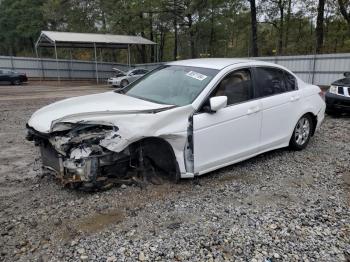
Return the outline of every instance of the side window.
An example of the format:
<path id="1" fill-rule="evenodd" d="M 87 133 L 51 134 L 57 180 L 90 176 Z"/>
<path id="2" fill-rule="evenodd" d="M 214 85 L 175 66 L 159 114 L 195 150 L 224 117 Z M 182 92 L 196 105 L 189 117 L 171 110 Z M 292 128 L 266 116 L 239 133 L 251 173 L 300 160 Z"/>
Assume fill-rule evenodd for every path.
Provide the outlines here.
<path id="1" fill-rule="evenodd" d="M 230 105 L 246 101 L 252 99 L 252 87 L 251 74 L 249 69 L 242 69 L 230 73 L 220 82 L 217 88 L 214 92 L 212 96 L 227 96 L 227 104 Z"/>
<path id="2" fill-rule="evenodd" d="M 295 77 L 289 73 L 285 71 L 282 72 L 284 72 L 285 82 L 286 87 L 287 91 L 293 91 L 297 89 L 297 81 Z"/>
<path id="3" fill-rule="evenodd" d="M 279 69 L 275 68 L 263 67 L 257 67 L 256 69 L 255 67 L 256 77 L 256 87 L 261 97 L 269 96 L 279 94 L 287 91 L 285 82 L 284 77 L 283 71 Z"/>

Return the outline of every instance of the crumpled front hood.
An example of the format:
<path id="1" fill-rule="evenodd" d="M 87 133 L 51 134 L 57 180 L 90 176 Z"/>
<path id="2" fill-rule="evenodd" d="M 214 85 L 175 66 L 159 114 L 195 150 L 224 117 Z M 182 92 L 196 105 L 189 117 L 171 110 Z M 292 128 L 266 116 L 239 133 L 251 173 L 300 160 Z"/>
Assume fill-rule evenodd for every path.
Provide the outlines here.
<path id="1" fill-rule="evenodd" d="M 44 133 L 49 133 L 53 122 L 66 117 L 74 115 L 78 115 L 82 117 L 85 115 L 98 114 L 113 114 L 140 113 L 144 112 L 145 113 L 164 108 L 171 107 L 171 105 L 166 105 L 154 103 L 124 95 L 113 92 L 107 92 L 103 93 L 76 97 L 67 99 L 53 103 L 38 110 L 34 113 L 28 122 L 28 125 L 38 131 Z"/>

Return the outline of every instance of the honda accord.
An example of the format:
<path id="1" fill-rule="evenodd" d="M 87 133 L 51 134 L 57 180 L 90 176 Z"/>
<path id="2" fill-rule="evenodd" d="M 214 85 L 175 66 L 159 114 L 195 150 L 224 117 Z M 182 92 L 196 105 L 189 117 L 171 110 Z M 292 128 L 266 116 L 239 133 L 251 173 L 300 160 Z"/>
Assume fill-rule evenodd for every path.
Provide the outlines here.
<path id="1" fill-rule="evenodd" d="M 66 184 L 86 185 L 93 186 L 110 179 L 121 180 L 143 176 L 147 179 L 160 173 L 176 180 L 180 178 L 192 178 L 255 156 L 264 152 L 285 147 L 300 150 L 307 146 L 311 137 L 320 126 L 324 118 L 325 104 L 321 90 L 318 86 L 307 84 L 287 68 L 275 64 L 258 61 L 238 59 L 213 59 L 186 60 L 167 63 L 145 75 L 121 90 L 66 99 L 44 107 L 34 113 L 27 123 L 28 133 L 27 138 L 40 147 L 43 167 L 52 171 Z"/>

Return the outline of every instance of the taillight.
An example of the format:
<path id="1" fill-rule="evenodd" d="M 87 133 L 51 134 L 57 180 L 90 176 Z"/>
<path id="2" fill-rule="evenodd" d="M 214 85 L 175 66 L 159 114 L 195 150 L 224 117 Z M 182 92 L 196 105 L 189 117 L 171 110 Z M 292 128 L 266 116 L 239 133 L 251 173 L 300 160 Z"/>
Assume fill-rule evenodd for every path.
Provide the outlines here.
<path id="1" fill-rule="evenodd" d="M 325 101 L 325 92 L 321 90 L 320 91 L 319 93 L 318 93 L 321 98 Z"/>

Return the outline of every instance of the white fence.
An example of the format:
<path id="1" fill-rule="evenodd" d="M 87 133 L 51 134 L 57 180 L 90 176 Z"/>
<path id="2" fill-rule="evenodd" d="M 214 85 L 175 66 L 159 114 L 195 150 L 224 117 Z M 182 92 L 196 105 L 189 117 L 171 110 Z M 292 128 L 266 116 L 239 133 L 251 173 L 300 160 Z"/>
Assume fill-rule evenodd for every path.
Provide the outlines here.
<path id="1" fill-rule="evenodd" d="M 285 66 L 294 72 L 306 82 L 322 85 L 328 85 L 334 81 L 342 77 L 343 73 L 350 70 L 350 53 L 342 54 L 311 55 L 297 56 L 283 56 L 267 57 L 249 58 L 253 59 L 276 63 Z M 96 79 L 96 65 L 94 61 L 66 60 L 58 60 L 58 66 L 55 59 L 44 59 L 17 57 L 0 56 L 0 69 L 12 69 L 21 72 L 26 72 L 29 77 L 47 79 L 51 79 L 55 78 L 59 75 L 61 79 Z M 130 69 L 129 65 L 103 62 L 98 62 L 97 66 L 99 79 L 106 79 L 113 74 L 112 68 L 118 68 L 124 71 Z M 152 69 L 160 64 L 140 64 L 138 65 L 132 65 L 133 68 L 140 67 Z"/>

